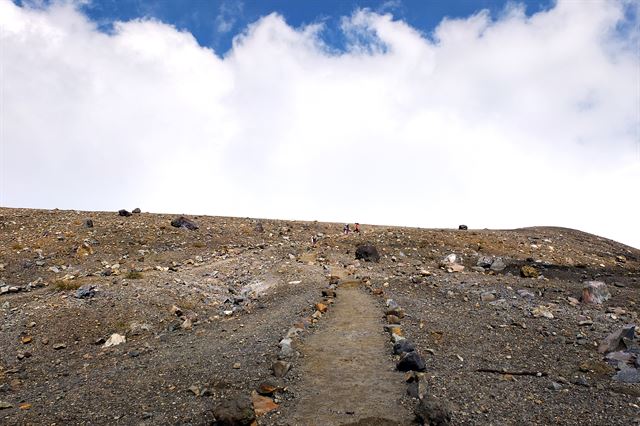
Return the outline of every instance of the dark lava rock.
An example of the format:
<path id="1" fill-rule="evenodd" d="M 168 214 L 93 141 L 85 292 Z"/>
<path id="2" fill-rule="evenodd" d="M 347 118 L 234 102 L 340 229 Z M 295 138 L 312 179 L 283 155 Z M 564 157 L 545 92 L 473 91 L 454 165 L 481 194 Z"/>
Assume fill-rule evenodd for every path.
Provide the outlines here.
<path id="1" fill-rule="evenodd" d="M 420 424 L 434 426 L 445 426 L 451 424 L 452 411 L 448 402 L 441 401 L 433 397 L 428 397 L 421 400 L 418 404 L 414 411 L 416 417 Z"/>
<path id="2" fill-rule="evenodd" d="M 624 350 L 631 349 L 632 343 L 635 336 L 635 324 L 628 324 L 608 335 L 601 343 L 598 348 L 599 353 L 606 353 Z"/>
<path id="3" fill-rule="evenodd" d="M 179 216 L 181 217 L 176 218 L 171 221 L 171 226 L 178 228 L 182 227 L 190 230 L 194 230 L 198 229 L 198 226 L 192 221 L 183 216 Z"/>
<path id="4" fill-rule="evenodd" d="M 459 225 L 458 229 L 461 230 L 468 230 L 468 229 L 467 225 Z"/>
<path id="5" fill-rule="evenodd" d="M 249 426 L 255 421 L 255 414 L 253 408 L 251 399 L 245 395 L 237 398 L 224 401 L 213 410 L 216 421 L 212 424 L 220 426 Z"/>
<path id="6" fill-rule="evenodd" d="M 367 262 L 379 262 L 380 256 L 376 248 L 372 245 L 368 244 L 364 244 L 357 247 L 355 254 L 355 259 L 361 259 Z"/>
<path id="7" fill-rule="evenodd" d="M 619 382 L 628 383 L 640 383 L 640 371 L 635 368 L 626 368 L 617 372 L 613 379 Z"/>
<path id="8" fill-rule="evenodd" d="M 404 353 L 414 352 L 415 350 L 415 346 L 409 341 L 405 339 L 398 342 L 398 343 L 394 344 L 393 350 L 395 355 L 400 355 Z"/>
<path id="9" fill-rule="evenodd" d="M 400 371 L 422 371 L 426 370 L 426 365 L 424 361 L 420 355 L 417 352 L 413 351 L 404 354 L 401 358 L 397 365 L 397 369 Z"/>
<path id="10" fill-rule="evenodd" d="M 141 209 L 140 208 L 136 208 L 132 210 L 132 213 L 136 214 L 140 214 L 141 213 Z"/>
<path id="11" fill-rule="evenodd" d="M 264 228 L 261 222 L 257 222 L 255 226 L 255 231 L 260 233 L 264 232 Z"/>
<path id="12" fill-rule="evenodd" d="M 126 217 L 130 216 L 133 214 L 128 211 L 124 209 L 122 209 L 118 211 L 119 216 Z"/>
<path id="13" fill-rule="evenodd" d="M 90 298 L 94 297 L 96 292 L 95 290 L 95 286 L 91 285 L 84 285 L 77 289 L 75 294 L 74 297 L 80 299 Z"/>
<path id="14" fill-rule="evenodd" d="M 84 226 L 87 228 L 92 228 L 94 227 L 94 223 L 93 223 L 92 219 L 86 219 L 84 222 Z"/>

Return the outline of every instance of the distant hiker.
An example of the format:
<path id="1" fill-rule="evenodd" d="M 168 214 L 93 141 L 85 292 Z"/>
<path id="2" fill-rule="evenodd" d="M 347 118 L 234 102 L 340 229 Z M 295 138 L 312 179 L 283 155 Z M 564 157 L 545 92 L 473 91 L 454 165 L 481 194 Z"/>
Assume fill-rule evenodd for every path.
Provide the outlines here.
<path id="1" fill-rule="evenodd" d="M 344 235 L 348 235 L 350 230 L 349 225 L 350 224 L 345 224 L 343 229 Z"/>
<path id="2" fill-rule="evenodd" d="M 354 232 L 359 233 L 360 231 L 360 225 L 359 223 L 355 223 Z"/>
<path id="3" fill-rule="evenodd" d="M 317 242 L 318 239 L 317 239 L 316 235 L 313 235 L 311 238 L 312 247 L 313 246 L 315 246 Z"/>

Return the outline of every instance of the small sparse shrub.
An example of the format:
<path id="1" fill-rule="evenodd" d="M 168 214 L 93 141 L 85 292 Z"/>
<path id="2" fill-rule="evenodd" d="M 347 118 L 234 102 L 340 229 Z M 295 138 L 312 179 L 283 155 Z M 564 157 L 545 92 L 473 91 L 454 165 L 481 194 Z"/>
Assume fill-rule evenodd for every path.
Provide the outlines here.
<path id="1" fill-rule="evenodd" d="M 125 276 L 125 278 L 130 279 L 139 279 L 143 278 L 143 276 L 141 272 L 137 271 L 129 271 Z"/>
<path id="2" fill-rule="evenodd" d="M 69 280 L 55 280 L 52 285 L 54 290 L 59 291 L 74 291 L 81 287 L 82 285 L 83 284 L 79 281 Z"/>
<path id="3" fill-rule="evenodd" d="M 193 243 L 193 247 L 198 248 L 204 248 L 205 246 L 206 245 L 202 242 L 198 241 Z"/>

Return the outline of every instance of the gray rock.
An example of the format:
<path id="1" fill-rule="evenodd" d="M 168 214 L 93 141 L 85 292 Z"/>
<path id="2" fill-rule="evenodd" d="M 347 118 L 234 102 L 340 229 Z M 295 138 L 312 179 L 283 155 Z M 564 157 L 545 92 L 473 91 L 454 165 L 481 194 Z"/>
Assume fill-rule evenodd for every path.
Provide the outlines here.
<path id="1" fill-rule="evenodd" d="M 631 343 L 635 336 L 635 324 L 628 324 L 609 334 L 601 343 L 598 348 L 599 353 L 605 353 L 630 349 Z"/>
<path id="2" fill-rule="evenodd" d="M 475 267 L 471 267 L 471 271 L 472 270 L 476 272 L 483 273 L 485 272 L 485 268 L 477 266 L 473 266 Z"/>
<path id="3" fill-rule="evenodd" d="M 94 227 L 94 223 L 92 219 L 86 219 L 84 222 L 84 226 L 87 228 L 92 228 Z"/>
<path id="4" fill-rule="evenodd" d="M 119 216 L 126 217 L 130 216 L 133 214 L 128 211 L 124 209 L 122 209 L 118 211 Z"/>
<path id="5" fill-rule="evenodd" d="M 461 230 L 468 230 L 468 226 L 463 224 L 461 225 L 459 225 L 458 229 Z"/>
<path id="6" fill-rule="evenodd" d="M 5 294 L 9 292 L 9 286 L 4 286 L 0 287 L 0 294 Z"/>
<path id="7" fill-rule="evenodd" d="M 559 383 L 554 381 L 547 387 L 550 389 L 556 391 L 558 391 L 562 389 L 562 385 Z"/>
<path id="8" fill-rule="evenodd" d="M 0 401 L 0 410 L 7 409 L 9 409 L 13 407 L 14 406 L 10 403 L 5 401 Z"/>
<path id="9" fill-rule="evenodd" d="M 619 382 L 628 383 L 640 383 L 640 371 L 635 368 L 624 368 L 617 372 L 613 379 Z"/>
<path id="10" fill-rule="evenodd" d="M 488 292 L 482 292 L 480 296 L 482 301 L 485 302 L 491 302 L 496 300 L 496 296 L 494 292 L 490 291 L 486 291 Z"/>
<path id="11" fill-rule="evenodd" d="M 96 289 L 95 291 L 96 286 L 92 285 L 86 284 L 77 289 L 75 294 L 74 295 L 75 298 L 81 299 L 85 299 L 94 297 L 96 293 Z"/>
<path id="12" fill-rule="evenodd" d="M 198 229 L 198 225 L 196 223 L 189 219 L 183 216 L 179 216 L 181 217 L 175 218 L 171 221 L 171 226 L 178 228 L 185 228 L 191 230 L 196 230 Z"/>
<path id="13" fill-rule="evenodd" d="M 141 209 L 140 208 L 136 208 L 132 210 L 132 213 L 136 214 L 140 214 L 141 213 Z"/>
<path id="14" fill-rule="evenodd" d="M 252 402 L 250 398 L 246 396 L 241 396 L 234 399 L 224 401 L 212 410 L 216 420 L 216 425 L 223 426 L 249 426 L 255 421 L 255 415 Z"/>
<path id="15" fill-rule="evenodd" d="M 481 256 L 477 261 L 476 266 L 484 268 L 490 268 L 493 262 L 493 258 L 490 256 Z"/>
<path id="16" fill-rule="evenodd" d="M 363 244 L 365 245 L 360 245 L 356 248 L 355 257 L 356 260 L 363 260 L 366 262 L 379 262 L 380 256 L 375 246 L 368 244 Z"/>
<path id="17" fill-rule="evenodd" d="M 517 289 L 517 294 L 522 297 L 527 299 L 531 299 L 535 298 L 535 295 L 532 293 L 524 289 L 519 289 L 518 291 Z"/>
<path id="18" fill-rule="evenodd" d="M 394 354 L 399 355 L 410 352 L 414 352 L 415 350 L 415 346 L 409 341 L 405 339 L 406 340 L 402 340 L 395 344 L 393 348 Z"/>
<path id="19" fill-rule="evenodd" d="M 276 378 L 280 378 L 285 377 L 289 370 L 291 366 L 291 364 L 287 362 L 280 360 L 273 362 L 272 368 L 273 374 Z"/>
<path id="20" fill-rule="evenodd" d="M 413 351 L 404 354 L 401 358 L 397 365 L 397 369 L 400 371 L 422 371 L 426 370 L 426 365 L 424 361 L 420 355 L 417 352 Z"/>
<path id="21" fill-rule="evenodd" d="M 420 424 L 434 426 L 446 426 L 451 424 L 452 410 L 450 405 L 448 402 L 431 397 L 426 397 L 419 402 L 414 411 L 416 417 Z"/>
<path id="22" fill-rule="evenodd" d="M 609 299 L 611 295 L 605 283 L 600 281 L 586 281 L 582 290 L 581 300 L 583 303 L 596 304 L 601 304 L 605 301 Z"/>
<path id="23" fill-rule="evenodd" d="M 490 267 L 490 269 L 496 272 L 499 272 L 504 270 L 507 266 L 507 265 L 503 259 L 504 258 L 498 257 L 493 260 L 493 261 Z"/>

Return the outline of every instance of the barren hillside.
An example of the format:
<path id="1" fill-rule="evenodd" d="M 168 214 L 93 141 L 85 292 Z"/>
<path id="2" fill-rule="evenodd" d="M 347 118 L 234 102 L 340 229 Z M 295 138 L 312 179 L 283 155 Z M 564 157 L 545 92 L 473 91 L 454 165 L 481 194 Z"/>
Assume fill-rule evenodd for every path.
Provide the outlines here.
<path id="1" fill-rule="evenodd" d="M 506 230 L 424 229 L 361 225 L 361 233 L 342 234 L 342 224 L 196 216 L 171 224 L 178 216 L 143 213 L 53 211 L 0 208 L 0 424 L 189 424 L 288 425 L 501 424 L 629 425 L 640 421 L 640 381 L 637 334 L 629 325 L 637 322 L 640 250 L 572 229 L 547 227 Z"/>

